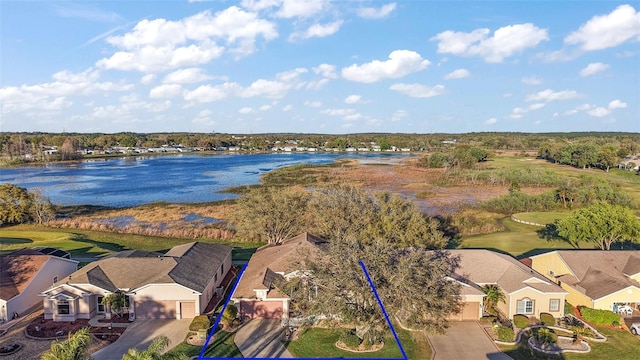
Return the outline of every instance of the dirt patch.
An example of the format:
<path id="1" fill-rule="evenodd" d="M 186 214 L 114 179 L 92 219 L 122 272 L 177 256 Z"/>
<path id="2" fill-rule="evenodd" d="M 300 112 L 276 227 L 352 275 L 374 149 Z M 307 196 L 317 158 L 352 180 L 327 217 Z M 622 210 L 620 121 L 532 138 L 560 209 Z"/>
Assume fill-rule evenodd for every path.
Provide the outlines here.
<path id="1" fill-rule="evenodd" d="M 71 322 L 56 322 L 52 320 L 46 320 L 43 316 L 39 316 L 30 323 L 26 328 L 26 333 L 30 336 L 37 338 L 49 339 L 50 338 L 66 338 L 69 334 L 77 331 L 85 327 L 89 326 L 88 319 L 81 319 Z"/>
<path id="2" fill-rule="evenodd" d="M 101 323 L 109 324 L 110 323 L 118 324 L 127 323 L 132 323 L 129 320 L 128 316 L 121 316 L 123 317 L 118 316 L 114 316 L 110 319 L 99 319 L 98 322 Z"/>

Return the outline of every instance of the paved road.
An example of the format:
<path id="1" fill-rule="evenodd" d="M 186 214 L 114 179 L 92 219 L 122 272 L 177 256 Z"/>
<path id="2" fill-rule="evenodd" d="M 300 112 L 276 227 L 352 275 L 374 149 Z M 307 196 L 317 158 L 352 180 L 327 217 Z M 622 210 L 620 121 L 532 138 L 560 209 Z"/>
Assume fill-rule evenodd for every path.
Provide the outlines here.
<path id="1" fill-rule="evenodd" d="M 483 359 L 498 360 L 509 360 L 512 358 L 499 351 L 495 344 L 488 336 L 477 322 L 469 321 L 451 322 L 451 327 L 445 335 L 430 335 L 429 340 L 433 348 L 435 355 L 434 359 L 439 360 L 456 360 L 460 359 L 471 360 L 479 360 Z"/>
<path id="2" fill-rule="evenodd" d="M 292 353 L 291 355 L 280 340 L 285 329 L 281 326 L 281 320 L 277 319 L 270 320 L 264 319 L 253 319 L 244 324 L 236 333 L 234 341 L 245 358 L 293 358 Z"/>
<path id="3" fill-rule="evenodd" d="M 169 337 L 169 345 L 167 351 L 185 340 L 192 319 L 170 320 L 164 320 L 155 319 L 151 320 L 137 320 L 131 325 L 127 329 L 116 342 L 92 354 L 93 360 L 120 360 L 125 353 L 131 348 L 146 349 L 156 337 L 163 335 Z"/>

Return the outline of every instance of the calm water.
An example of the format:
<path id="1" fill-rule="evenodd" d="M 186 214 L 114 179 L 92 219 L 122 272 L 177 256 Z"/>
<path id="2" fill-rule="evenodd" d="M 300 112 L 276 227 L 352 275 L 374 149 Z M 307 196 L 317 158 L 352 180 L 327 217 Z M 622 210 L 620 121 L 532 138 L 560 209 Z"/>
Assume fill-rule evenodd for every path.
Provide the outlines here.
<path id="1" fill-rule="evenodd" d="M 117 207 L 134 206 L 157 201 L 176 202 L 205 202 L 232 198 L 236 195 L 219 192 L 227 188 L 236 186 L 258 184 L 260 175 L 277 168 L 301 163 L 314 164 L 323 164 L 330 163 L 340 158 L 353 158 L 365 160 L 403 156 L 398 154 L 360 153 L 277 153 L 273 154 L 230 154 L 151 156 L 128 157 L 104 160 L 87 161 L 74 164 L 52 164 L 6 169 L 0 169 L 0 183 L 12 183 L 29 189 L 38 188 L 55 204 L 66 205 L 90 204 Z"/>

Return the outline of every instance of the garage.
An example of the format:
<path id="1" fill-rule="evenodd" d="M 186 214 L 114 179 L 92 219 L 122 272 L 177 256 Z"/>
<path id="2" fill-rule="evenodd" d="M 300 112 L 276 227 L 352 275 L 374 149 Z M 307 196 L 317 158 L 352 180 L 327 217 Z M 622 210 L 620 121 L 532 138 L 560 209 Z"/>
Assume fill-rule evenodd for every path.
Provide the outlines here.
<path id="1" fill-rule="evenodd" d="M 480 311 L 480 302 L 465 302 L 460 312 L 455 314 L 452 314 L 449 318 L 449 320 L 459 321 L 470 320 L 478 320 Z"/>
<path id="2" fill-rule="evenodd" d="M 281 319 L 283 312 L 283 304 L 281 300 L 275 301 L 248 301 L 244 300 L 240 302 L 240 316 L 246 319 Z"/>
<path id="3" fill-rule="evenodd" d="M 180 302 L 180 318 L 184 319 L 187 318 L 194 318 L 196 315 L 195 306 L 195 302 Z"/>
<path id="4" fill-rule="evenodd" d="M 176 319 L 176 300 L 155 301 L 151 300 L 145 300 L 147 301 L 135 302 L 135 314 L 136 318 L 141 319 Z"/>

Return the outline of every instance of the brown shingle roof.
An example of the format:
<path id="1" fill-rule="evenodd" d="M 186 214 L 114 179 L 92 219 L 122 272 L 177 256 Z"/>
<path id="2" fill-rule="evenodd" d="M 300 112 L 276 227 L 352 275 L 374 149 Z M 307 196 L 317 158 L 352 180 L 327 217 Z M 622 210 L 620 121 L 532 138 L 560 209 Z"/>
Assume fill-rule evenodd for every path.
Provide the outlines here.
<path id="1" fill-rule="evenodd" d="M 90 284 L 109 291 L 114 291 L 118 289 L 135 289 L 148 284 L 167 283 L 176 283 L 202 293 L 208 283 L 222 264 L 225 258 L 230 255 L 232 249 L 228 246 L 206 243 L 194 242 L 173 247 L 165 256 L 158 256 L 150 252 L 132 252 L 128 251 L 122 256 L 110 256 L 87 265 L 70 276 L 60 281 L 56 285 L 63 283 L 76 284 Z"/>
<path id="2" fill-rule="evenodd" d="M 311 234 L 304 233 L 285 241 L 282 245 L 273 245 L 264 247 L 255 252 L 251 258 L 233 295 L 234 298 L 255 298 L 256 296 L 254 289 L 268 289 L 263 283 L 267 269 L 269 269 L 274 272 L 287 274 L 296 270 L 305 270 L 305 261 L 308 256 L 316 256 L 320 250 L 316 245 L 323 243 L 322 239 Z M 271 298 L 288 297 L 276 289 L 272 289 L 267 296 Z"/>
<path id="3" fill-rule="evenodd" d="M 38 255 L 10 255 L 0 256 L 0 299 L 8 300 L 20 294 L 28 285 L 36 275 L 43 265 L 50 259 L 50 255 L 43 255 L 34 251 Z"/>
<path id="4" fill-rule="evenodd" d="M 560 280 L 574 287 L 593 299 L 597 299 L 631 286 L 640 287 L 639 283 L 627 277 L 627 275 L 632 275 L 640 272 L 640 252 L 636 250 L 612 250 L 608 251 L 594 250 L 561 250 L 556 252 L 563 260 L 575 275 L 561 274 Z"/>
<path id="5" fill-rule="evenodd" d="M 542 292 L 565 292 L 562 288 L 548 280 L 543 276 L 512 257 L 511 256 L 483 249 L 460 249 L 456 250 L 450 250 L 452 256 L 460 256 L 459 268 L 456 273 L 479 285 L 490 284 L 496 284 L 508 293 L 512 293 L 518 290 L 526 288 L 532 288 Z"/>

